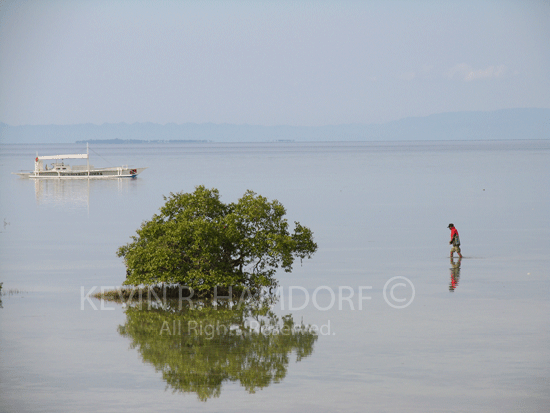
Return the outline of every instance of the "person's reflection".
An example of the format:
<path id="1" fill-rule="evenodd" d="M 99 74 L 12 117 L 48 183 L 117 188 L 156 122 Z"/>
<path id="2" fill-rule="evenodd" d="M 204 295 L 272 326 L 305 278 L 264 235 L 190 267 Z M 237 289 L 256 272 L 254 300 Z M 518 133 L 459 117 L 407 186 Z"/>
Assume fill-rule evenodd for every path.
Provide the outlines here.
<path id="1" fill-rule="evenodd" d="M 451 257 L 450 261 L 451 265 L 450 272 L 451 280 L 449 286 L 449 290 L 450 292 L 454 292 L 454 291 L 458 285 L 460 277 L 460 274 L 461 256 L 455 263 L 454 258 Z"/>

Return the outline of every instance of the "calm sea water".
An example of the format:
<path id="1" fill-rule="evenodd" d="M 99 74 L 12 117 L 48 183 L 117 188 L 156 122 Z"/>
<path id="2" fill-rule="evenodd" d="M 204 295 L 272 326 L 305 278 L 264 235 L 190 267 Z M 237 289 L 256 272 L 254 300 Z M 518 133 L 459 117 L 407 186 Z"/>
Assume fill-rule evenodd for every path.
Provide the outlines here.
<path id="1" fill-rule="evenodd" d="M 550 141 L 482 142 L 193 144 L 183 145 L 100 145 L 92 147 L 91 162 L 97 167 L 124 164 L 149 167 L 136 180 L 36 182 L 9 173 L 32 168 L 35 155 L 84 152 L 82 145 L 0 145 L 0 282 L 4 282 L 0 318 L 0 410 L 4 412 L 39 411 L 240 411 L 507 412 L 546 412 L 550 403 L 550 306 L 549 302 L 550 226 Z M 135 311 L 113 303 L 82 300 L 82 296 L 95 288 L 120 286 L 126 277 L 123 262 L 115 254 L 145 219 L 150 219 L 170 192 L 191 191 L 199 184 L 218 188 L 225 202 L 236 201 L 248 188 L 287 207 L 287 218 L 312 228 L 319 249 L 313 259 L 296 264 L 293 273 L 279 273 L 283 294 L 274 311 L 320 328 L 315 340 L 294 342 L 256 336 L 247 341 L 203 341 L 175 351 L 173 337 L 160 342 L 145 330 L 152 316 L 164 321 L 168 314 Z M 453 221 L 461 236 L 463 260 L 450 262 L 447 225 Z"/>

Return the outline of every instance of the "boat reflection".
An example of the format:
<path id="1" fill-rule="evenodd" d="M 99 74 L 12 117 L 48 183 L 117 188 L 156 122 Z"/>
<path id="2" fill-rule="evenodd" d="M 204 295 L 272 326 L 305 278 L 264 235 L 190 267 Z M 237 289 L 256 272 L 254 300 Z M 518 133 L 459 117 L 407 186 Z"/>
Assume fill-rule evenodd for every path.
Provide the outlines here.
<path id="1" fill-rule="evenodd" d="M 129 306 L 126 310 L 126 323 L 118 327 L 118 332 L 131 340 L 131 348 L 137 349 L 145 363 L 151 364 L 174 392 L 195 393 L 201 401 L 220 396 L 223 382 L 239 382 L 249 393 L 253 393 L 285 378 L 292 353 L 297 362 L 312 354 L 314 344 L 318 337 L 316 331 L 304 325 L 295 325 L 290 315 L 280 318 L 265 306 L 243 305 L 239 308 L 225 308 L 204 306 L 179 310 L 177 305 L 148 309 L 144 306 Z"/>
<path id="2" fill-rule="evenodd" d="M 114 179 L 98 181 L 94 180 L 47 179 L 49 180 L 34 179 L 36 204 L 40 205 L 59 206 L 67 207 L 68 206 L 79 208 L 88 208 L 90 203 L 90 192 L 98 185 L 102 187 L 102 192 L 109 191 L 121 192 L 125 190 L 132 184 L 131 180 L 123 178 L 114 178 Z"/>
<path id="3" fill-rule="evenodd" d="M 460 270 L 461 262 L 462 258 L 460 257 L 455 263 L 454 258 L 451 257 L 450 260 L 451 265 L 450 272 L 451 280 L 449 286 L 449 291 L 452 292 L 458 287 L 458 285 L 460 278 Z"/>

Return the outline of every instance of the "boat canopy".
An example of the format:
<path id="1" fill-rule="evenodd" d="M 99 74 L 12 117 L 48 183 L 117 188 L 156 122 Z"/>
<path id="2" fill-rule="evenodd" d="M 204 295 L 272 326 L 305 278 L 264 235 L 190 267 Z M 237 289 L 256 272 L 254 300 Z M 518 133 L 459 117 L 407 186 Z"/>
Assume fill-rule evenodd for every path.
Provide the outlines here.
<path id="1" fill-rule="evenodd" d="M 69 155 L 64 155 L 44 156 L 38 156 L 37 158 L 40 160 L 44 160 L 65 159 L 86 159 L 88 158 L 88 154 L 67 154 Z"/>

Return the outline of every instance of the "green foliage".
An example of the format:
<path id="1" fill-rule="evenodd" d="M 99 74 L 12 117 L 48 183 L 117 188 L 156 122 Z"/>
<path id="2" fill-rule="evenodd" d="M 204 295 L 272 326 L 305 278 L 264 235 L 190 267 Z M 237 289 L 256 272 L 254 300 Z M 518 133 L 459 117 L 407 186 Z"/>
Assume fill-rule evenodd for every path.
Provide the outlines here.
<path id="1" fill-rule="evenodd" d="M 225 204 L 221 202 L 218 190 L 198 186 L 193 193 L 170 193 L 170 197 L 164 197 L 166 203 L 150 221 L 143 222 L 132 242 L 118 249 L 118 255 L 124 258 L 127 269 L 126 285 L 150 285 L 160 283 L 182 284 L 199 291 L 212 289 L 216 286 L 240 286 L 255 289 L 277 285 L 273 275 L 279 267 L 290 273 L 295 258 L 310 258 L 318 247 L 313 241 L 312 231 L 296 222 L 294 232 L 290 234 L 285 216 L 285 208 L 276 200 L 271 201 L 249 190 L 235 203 Z"/>
<path id="2" fill-rule="evenodd" d="M 137 349 L 145 363 L 151 364 L 174 392 L 195 393 L 201 401 L 220 396 L 223 382 L 238 382 L 251 393 L 283 380 L 286 375 L 291 353 L 295 353 L 297 362 L 313 353 L 313 346 L 318 337 L 315 331 L 304 325 L 294 325 L 291 315 L 280 319 L 265 305 L 252 306 L 244 305 L 238 308 L 201 307 L 179 311 L 174 308 L 162 308 L 149 309 L 131 306 L 126 309 L 126 323 L 118 327 L 118 332 L 131 340 L 131 348 Z"/>

